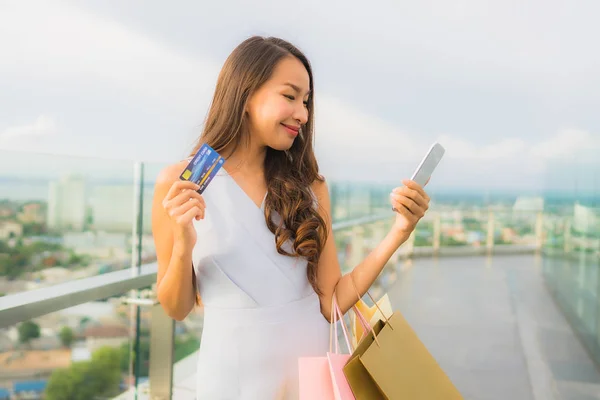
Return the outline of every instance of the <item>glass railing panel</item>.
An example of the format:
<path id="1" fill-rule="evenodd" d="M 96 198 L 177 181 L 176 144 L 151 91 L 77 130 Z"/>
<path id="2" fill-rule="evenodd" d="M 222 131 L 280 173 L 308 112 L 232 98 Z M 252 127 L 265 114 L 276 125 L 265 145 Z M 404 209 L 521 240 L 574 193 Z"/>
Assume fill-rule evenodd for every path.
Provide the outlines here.
<path id="1" fill-rule="evenodd" d="M 568 214 L 564 212 L 559 216 L 546 217 L 544 228 L 545 235 L 543 252 L 544 256 L 543 272 L 548 285 L 571 324 L 593 355 L 596 361 L 600 362 L 600 315 L 599 298 L 600 282 L 598 278 L 600 267 L 600 209 L 596 207 L 575 203 Z"/>
<path id="2" fill-rule="evenodd" d="M 134 163 L 127 161 L 94 159 L 5 151 L 0 151 L 0 157 L 3 161 L 0 167 L 0 292 L 5 293 L 19 292 L 131 267 L 131 237 L 134 220 Z"/>
<path id="3" fill-rule="evenodd" d="M 86 303 L 55 312 L 0 330 L 0 391 L 10 392 L 13 398 L 43 398 L 48 400 L 71 398 L 112 398 L 130 389 L 136 382 L 135 375 L 138 370 L 138 383 L 143 384 L 147 379 L 149 354 L 148 337 L 151 320 L 149 309 L 137 307 L 124 303 L 129 293 L 123 295 Z M 35 397 L 27 397 L 27 392 Z"/>

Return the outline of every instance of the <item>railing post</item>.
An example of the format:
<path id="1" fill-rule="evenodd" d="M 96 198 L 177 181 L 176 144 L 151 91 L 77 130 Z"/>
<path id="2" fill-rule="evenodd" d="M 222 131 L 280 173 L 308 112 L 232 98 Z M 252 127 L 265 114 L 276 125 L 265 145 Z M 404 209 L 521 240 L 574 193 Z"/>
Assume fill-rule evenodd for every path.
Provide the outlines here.
<path id="1" fill-rule="evenodd" d="M 494 242 L 494 230 L 495 226 L 494 219 L 494 213 L 491 209 L 490 211 L 489 209 L 488 214 L 487 234 L 486 245 L 488 254 L 491 254 L 493 252 Z"/>
<path id="2" fill-rule="evenodd" d="M 356 226 L 352 228 L 351 239 L 351 254 L 348 261 L 348 265 L 351 270 L 358 265 L 362 260 L 364 256 L 364 250 L 365 246 L 364 241 L 364 228 L 361 226 Z"/>
<path id="3" fill-rule="evenodd" d="M 433 252 L 435 256 L 439 255 L 440 248 L 441 242 L 441 215 L 439 212 L 435 214 L 433 222 Z"/>
<path id="4" fill-rule="evenodd" d="M 540 252 L 543 246 L 544 231 L 543 228 L 543 214 L 542 212 L 538 212 L 536 218 L 535 232 L 536 238 L 536 249 L 539 253 Z"/>
<path id="5" fill-rule="evenodd" d="M 133 214 L 132 223 L 131 250 L 131 275 L 136 276 L 139 274 L 141 265 L 141 239 L 143 220 L 143 181 L 144 177 L 143 164 L 140 162 L 135 162 L 133 166 L 133 199 L 132 210 Z M 130 325 L 130 337 L 135 338 L 129 342 L 129 348 L 130 354 L 140 354 L 140 340 L 139 336 L 140 322 L 140 309 L 134 304 L 130 304 Z M 135 391 L 133 399 L 138 400 L 138 393 L 139 375 L 141 364 L 138 356 L 132 364 L 130 361 L 128 371 L 129 377 L 133 377 Z M 131 290 L 129 294 L 130 298 L 138 298 L 138 290 Z"/>
<path id="6" fill-rule="evenodd" d="M 571 219 L 567 217 L 565 222 L 564 241 L 564 251 L 566 254 L 570 253 L 572 249 L 571 236 Z"/>
<path id="7" fill-rule="evenodd" d="M 377 243 L 378 243 L 385 238 L 386 234 L 386 221 L 382 220 L 373 223 L 373 237 Z"/>
<path id="8" fill-rule="evenodd" d="M 149 374 L 150 400 L 171 400 L 172 396 L 173 378 L 174 352 L 175 321 L 166 314 L 160 303 L 156 302 L 152 307 L 150 341 L 150 353 Z"/>

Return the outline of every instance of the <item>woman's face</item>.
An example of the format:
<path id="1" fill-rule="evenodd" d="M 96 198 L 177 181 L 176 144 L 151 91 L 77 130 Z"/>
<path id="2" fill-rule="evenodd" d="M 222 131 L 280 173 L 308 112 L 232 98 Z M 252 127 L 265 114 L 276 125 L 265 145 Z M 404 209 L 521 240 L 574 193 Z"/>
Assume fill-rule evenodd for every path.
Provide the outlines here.
<path id="1" fill-rule="evenodd" d="M 249 117 L 251 139 L 254 144 L 271 147 L 276 150 L 288 150 L 291 146 L 299 133 L 299 129 L 307 122 L 309 114 L 307 106 L 310 83 L 308 72 L 302 63 L 294 57 L 290 56 L 281 60 L 275 68 L 272 75 L 250 98 L 246 110 Z"/>

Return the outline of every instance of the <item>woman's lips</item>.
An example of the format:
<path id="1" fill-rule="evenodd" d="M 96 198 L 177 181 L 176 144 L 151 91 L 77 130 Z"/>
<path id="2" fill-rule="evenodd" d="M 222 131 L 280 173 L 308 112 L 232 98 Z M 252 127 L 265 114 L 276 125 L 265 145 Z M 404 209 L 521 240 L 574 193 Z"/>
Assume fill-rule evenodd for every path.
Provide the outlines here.
<path id="1" fill-rule="evenodd" d="M 300 127 L 288 125 L 282 123 L 283 127 L 285 128 L 287 132 L 294 136 L 297 136 L 299 132 Z"/>

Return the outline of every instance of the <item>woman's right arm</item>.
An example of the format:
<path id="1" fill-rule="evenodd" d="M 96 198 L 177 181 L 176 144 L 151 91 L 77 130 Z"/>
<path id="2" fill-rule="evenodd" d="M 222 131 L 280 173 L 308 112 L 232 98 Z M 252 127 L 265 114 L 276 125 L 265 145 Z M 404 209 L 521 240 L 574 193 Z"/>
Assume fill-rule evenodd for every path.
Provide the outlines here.
<path id="1" fill-rule="evenodd" d="M 192 282 L 192 251 L 197 239 L 193 223 L 194 219 L 198 220 L 204 218 L 205 203 L 201 195 L 196 192 L 198 186 L 191 182 L 179 180 L 179 176 L 185 165 L 180 163 L 165 168 L 159 175 L 156 182 L 152 207 L 152 229 L 156 250 L 158 267 L 156 288 L 158 300 L 168 315 L 172 318 L 179 321 L 183 320 L 195 306 L 196 292 Z"/>

